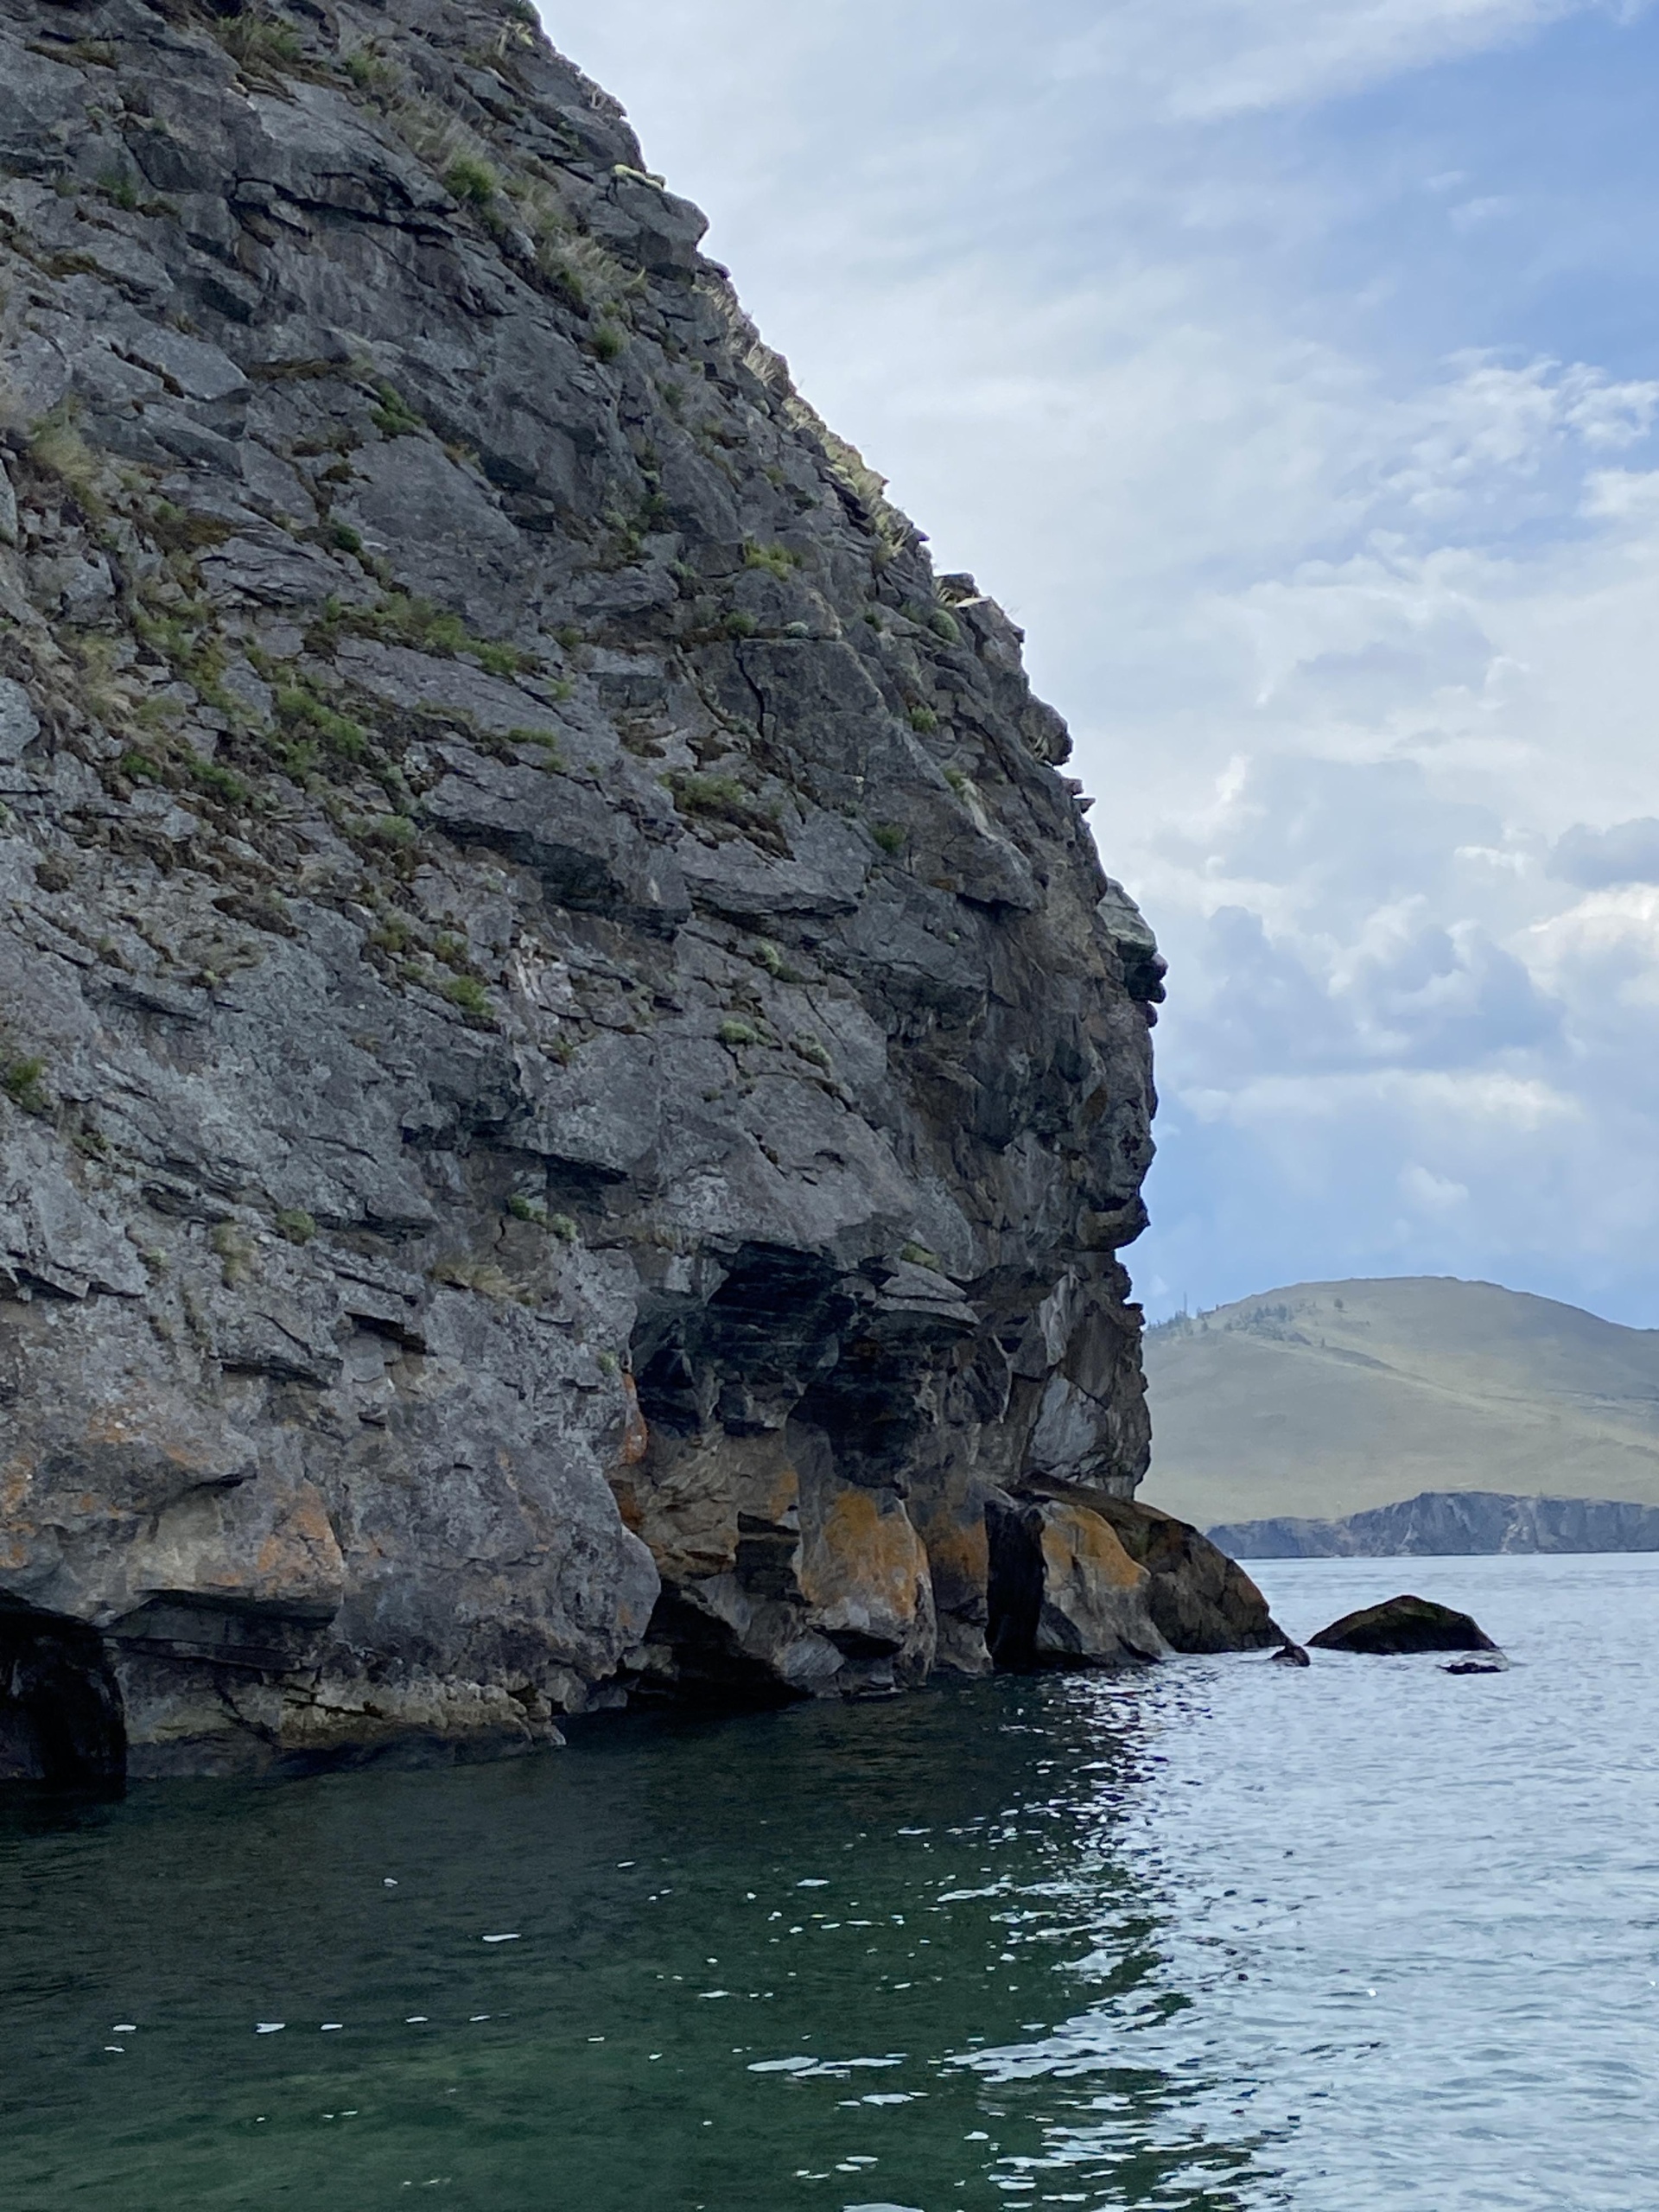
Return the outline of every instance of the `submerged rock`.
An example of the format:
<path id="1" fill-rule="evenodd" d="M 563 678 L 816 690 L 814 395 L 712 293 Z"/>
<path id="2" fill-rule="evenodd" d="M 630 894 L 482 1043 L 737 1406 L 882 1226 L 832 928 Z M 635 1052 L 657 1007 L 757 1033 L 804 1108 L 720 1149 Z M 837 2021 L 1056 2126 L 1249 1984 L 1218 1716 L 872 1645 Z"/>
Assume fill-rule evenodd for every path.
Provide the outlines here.
<path id="1" fill-rule="evenodd" d="M 1361 1654 L 1385 1656 L 1448 1650 L 1496 1651 L 1497 1648 L 1470 1616 L 1433 1601 L 1407 1594 L 1344 1616 L 1308 1640 L 1314 1648 Z"/>

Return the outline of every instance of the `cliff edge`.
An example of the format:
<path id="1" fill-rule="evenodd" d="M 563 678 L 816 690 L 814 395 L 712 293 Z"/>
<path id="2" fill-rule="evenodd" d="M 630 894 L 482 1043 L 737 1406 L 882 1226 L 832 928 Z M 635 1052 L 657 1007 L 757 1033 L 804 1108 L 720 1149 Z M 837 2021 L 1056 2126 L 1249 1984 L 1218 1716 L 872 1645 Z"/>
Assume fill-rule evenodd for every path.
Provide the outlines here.
<path id="1" fill-rule="evenodd" d="M 467 1756 L 551 1739 L 558 1715 L 629 1695 L 868 1694 L 989 1662 L 1000 1586 L 1042 1654 L 1141 1649 L 1130 1603 L 1148 1576 L 1089 1503 L 1128 1499 L 1147 1458 L 1137 1311 L 1116 1254 L 1142 1227 L 1156 947 L 1086 834 L 1059 717 L 1029 693 L 1014 626 L 968 576 L 939 576 L 877 480 L 804 404 L 699 246 L 702 219 L 651 175 L 617 105 L 547 46 L 529 9 L 413 0 L 248 9 L 0 3 L 0 1770 L 232 1771 L 391 1751 Z"/>

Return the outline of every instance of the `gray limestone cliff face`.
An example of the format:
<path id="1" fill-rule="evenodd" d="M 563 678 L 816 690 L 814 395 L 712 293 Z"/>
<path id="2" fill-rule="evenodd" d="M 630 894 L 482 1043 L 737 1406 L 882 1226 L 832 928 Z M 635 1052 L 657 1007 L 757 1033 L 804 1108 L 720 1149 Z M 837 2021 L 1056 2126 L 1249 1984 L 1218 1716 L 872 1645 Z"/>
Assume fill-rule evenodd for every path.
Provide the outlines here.
<path id="1" fill-rule="evenodd" d="M 1116 1254 L 1141 1228 L 1160 960 L 1134 905 L 1103 875 L 1064 763 L 1065 725 L 1028 691 L 1015 627 L 968 576 L 939 576 L 874 475 L 812 415 L 698 246 L 702 219 L 650 174 L 617 105 L 548 47 L 526 9 L 407 0 L 255 11 L 0 1 L 0 1773 L 124 1756 L 135 1773 L 232 1771 L 387 1751 L 479 1755 L 553 1739 L 558 1715 L 631 1695 L 868 1694 L 990 1661 L 988 1502 L 1039 1498 L 1051 1552 L 1067 1491 L 1128 1498 L 1147 1456 L 1137 1313 Z"/>

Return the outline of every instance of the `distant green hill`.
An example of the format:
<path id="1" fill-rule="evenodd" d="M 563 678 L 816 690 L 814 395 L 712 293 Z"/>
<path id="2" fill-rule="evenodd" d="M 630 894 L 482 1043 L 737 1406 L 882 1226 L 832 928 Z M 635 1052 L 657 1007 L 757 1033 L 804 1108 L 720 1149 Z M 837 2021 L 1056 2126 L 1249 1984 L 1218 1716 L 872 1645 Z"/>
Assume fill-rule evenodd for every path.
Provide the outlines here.
<path id="1" fill-rule="evenodd" d="M 1659 1331 L 1632 1330 L 1543 1298 L 1449 1278 L 1402 1278 L 1296 1285 L 1155 1327 L 1147 1334 L 1146 1363 L 1154 1424 L 1154 1464 L 1141 1497 L 1202 1527 L 1280 1516 L 1338 1517 L 1434 1491 L 1471 1490 L 1659 1504 Z"/>

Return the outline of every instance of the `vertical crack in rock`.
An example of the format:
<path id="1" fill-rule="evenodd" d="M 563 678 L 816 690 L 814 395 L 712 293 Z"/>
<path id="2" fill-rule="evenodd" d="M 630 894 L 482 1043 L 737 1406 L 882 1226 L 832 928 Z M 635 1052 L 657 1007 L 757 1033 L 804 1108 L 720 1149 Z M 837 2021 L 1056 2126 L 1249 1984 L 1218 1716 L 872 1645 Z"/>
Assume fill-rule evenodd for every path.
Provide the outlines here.
<path id="1" fill-rule="evenodd" d="M 556 1741 L 559 1716 L 628 1697 L 872 1695 L 990 1662 L 987 1521 L 1128 1500 L 1147 1453 L 1137 1313 L 1116 1254 L 1141 1228 L 1160 960 L 1134 904 L 1103 874 L 1068 782 L 1065 724 L 1028 691 L 1015 626 L 969 576 L 939 576 L 875 476 L 808 408 L 699 247 L 702 218 L 652 177 L 618 106 L 545 43 L 525 6 L 0 0 L 0 1557 L 7 1761 L 126 1766 L 145 1775 L 493 1753 Z M 1067 1574 L 1108 1548 L 1074 1516 Z"/>

